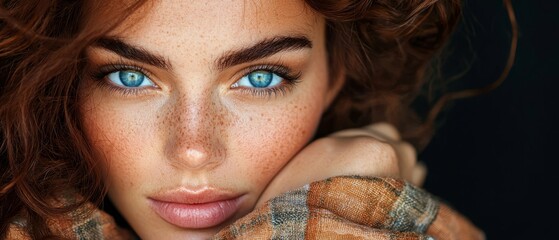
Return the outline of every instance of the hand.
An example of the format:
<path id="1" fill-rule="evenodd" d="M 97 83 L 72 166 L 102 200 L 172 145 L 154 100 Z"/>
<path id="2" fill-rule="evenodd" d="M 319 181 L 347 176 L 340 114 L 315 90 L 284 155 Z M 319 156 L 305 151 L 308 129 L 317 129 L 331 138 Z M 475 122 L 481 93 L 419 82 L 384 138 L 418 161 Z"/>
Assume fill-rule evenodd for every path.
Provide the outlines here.
<path id="1" fill-rule="evenodd" d="M 299 152 L 274 178 L 261 196 L 257 204 L 259 206 L 269 199 L 282 193 L 302 186 L 308 183 L 339 175 L 355 175 L 403 178 L 417 184 L 423 181 L 426 171 L 422 165 L 416 165 L 416 151 L 409 143 L 401 142 L 397 130 L 392 126 L 386 123 L 379 123 L 356 129 L 344 130 L 314 141 Z"/>
<path id="2" fill-rule="evenodd" d="M 400 177 L 416 186 L 422 186 L 427 173 L 427 167 L 421 162 L 417 162 L 417 153 L 414 147 L 407 142 L 401 140 L 399 132 L 393 125 L 383 122 L 379 122 L 360 129 L 353 129 L 345 130 L 332 134 L 336 136 L 349 136 L 362 134 L 363 131 L 367 131 L 367 134 L 379 140 L 391 145 L 396 153 L 400 172 Z"/>

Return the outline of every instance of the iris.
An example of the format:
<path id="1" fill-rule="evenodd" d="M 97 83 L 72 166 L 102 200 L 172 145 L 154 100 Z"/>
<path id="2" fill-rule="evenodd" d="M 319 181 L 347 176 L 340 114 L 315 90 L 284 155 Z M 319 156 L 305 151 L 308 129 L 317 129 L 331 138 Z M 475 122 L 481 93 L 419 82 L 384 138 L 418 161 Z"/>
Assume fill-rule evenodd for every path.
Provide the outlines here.
<path id="1" fill-rule="evenodd" d="M 254 71 L 256 72 L 249 73 L 247 77 L 249 81 L 254 87 L 259 88 L 263 88 L 268 87 L 272 82 L 274 73 L 267 71 Z"/>
<path id="2" fill-rule="evenodd" d="M 125 87 L 136 87 L 140 86 L 143 82 L 145 78 L 145 75 L 139 72 L 135 71 L 119 71 L 119 79 Z"/>

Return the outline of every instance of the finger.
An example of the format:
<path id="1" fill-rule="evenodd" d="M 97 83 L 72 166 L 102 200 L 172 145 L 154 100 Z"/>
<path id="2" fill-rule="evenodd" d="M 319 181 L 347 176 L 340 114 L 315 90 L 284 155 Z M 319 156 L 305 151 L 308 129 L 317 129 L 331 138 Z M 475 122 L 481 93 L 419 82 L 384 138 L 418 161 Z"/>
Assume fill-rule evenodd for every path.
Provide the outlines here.
<path id="1" fill-rule="evenodd" d="M 386 139 L 384 140 L 399 141 L 401 138 L 399 132 L 393 125 L 386 122 L 381 122 L 373 124 L 372 124 L 365 127 L 365 129 L 372 131 L 377 134 L 384 138 Z"/>
<path id="2" fill-rule="evenodd" d="M 415 148 L 410 144 L 406 142 L 396 142 L 391 144 L 395 151 L 398 159 L 398 164 L 401 176 L 403 178 L 408 181 L 410 181 L 412 177 L 415 166 L 417 161 L 416 152 Z"/>
<path id="3" fill-rule="evenodd" d="M 427 169 L 426 165 L 422 162 L 417 162 L 414 168 L 410 182 L 416 186 L 420 187 L 423 186 L 424 182 L 426 178 L 427 173 Z"/>
<path id="4" fill-rule="evenodd" d="M 359 128 L 348 129 L 336 132 L 329 136 L 336 137 L 350 137 L 367 136 L 372 137 L 378 140 L 386 142 L 390 142 L 399 141 L 400 136 L 396 128 L 391 125 L 387 123 L 378 123 Z"/>
<path id="5" fill-rule="evenodd" d="M 330 135 L 332 137 L 352 137 L 365 136 L 372 137 L 379 140 L 384 141 L 384 139 L 382 139 L 374 133 L 370 131 L 363 128 L 354 128 L 352 129 L 348 129 L 336 132 Z"/>
<path id="6" fill-rule="evenodd" d="M 372 137 L 375 139 L 388 143 L 393 147 L 398 159 L 397 161 L 398 167 L 400 173 L 399 176 L 407 181 L 411 181 L 417 159 L 417 154 L 415 148 L 410 144 L 406 142 L 395 140 L 400 138 L 397 129 L 388 123 L 377 123 L 362 128 L 350 129 L 337 132 L 331 135 L 334 137 L 348 138 L 362 136 Z"/>
<path id="7" fill-rule="evenodd" d="M 397 129 L 392 125 L 388 123 L 383 122 L 373 124 L 360 128 L 348 129 L 333 133 L 331 136 L 336 137 L 350 137 L 365 136 L 369 136 L 385 142 L 389 142 L 400 141 L 400 135 Z"/>

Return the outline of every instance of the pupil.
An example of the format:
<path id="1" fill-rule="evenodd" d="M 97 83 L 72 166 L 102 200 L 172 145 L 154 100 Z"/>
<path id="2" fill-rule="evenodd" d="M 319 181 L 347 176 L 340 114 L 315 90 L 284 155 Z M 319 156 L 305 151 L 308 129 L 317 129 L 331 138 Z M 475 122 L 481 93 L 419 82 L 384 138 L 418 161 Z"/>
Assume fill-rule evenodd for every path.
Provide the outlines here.
<path id="1" fill-rule="evenodd" d="M 248 78 L 250 82 L 254 87 L 263 88 L 269 86 L 272 81 L 273 75 L 273 73 L 265 71 L 255 71 L 257 72 L 253 72 L 248 75 Z"/>
<path id="2" fill-rule="evenodd" d="M 119 73 L 119 77 L 122 84 L 128 87 L 137 87 L 141 85 L 144 79 L 144 75 L 141 73 L 134 71 L 120 71 Z"/>

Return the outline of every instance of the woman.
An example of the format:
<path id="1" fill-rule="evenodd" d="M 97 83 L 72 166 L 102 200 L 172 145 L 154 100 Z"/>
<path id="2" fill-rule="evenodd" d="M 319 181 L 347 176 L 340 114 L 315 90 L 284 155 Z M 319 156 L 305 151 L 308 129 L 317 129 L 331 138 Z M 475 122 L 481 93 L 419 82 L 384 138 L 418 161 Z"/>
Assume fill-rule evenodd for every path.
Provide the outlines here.
<path id="1" fill-rule="evenodd" d="M 94 208 L 106 195 L 140 238 L 207 238 L 220 231 L 220 238 L 256 236 L 302 236 L 294 228 L 273 230 L 279 235 L 267 235 L 255 221 L 264 213 L 277 213 L 266 200 L 307 183 L 339 175 L 356 175 L 400 177 L 412 171 L 414 162 L 397 160 L 392 148 L 376 139 L 370 128 L 340 132 L 310 143 L 318 129 L 321 136 L 342 129 L 364 125 L 373 121 L 386 120 L 401 127 L 410 122 L 404 109 L 421 85 L 428 61 L 440 49 L 455 23 L 459 10 L 459 1 L 412 1 L 404 3 L 389 1 L 238 1 L 159 1 L 118 3 L 114 1 L 36 2 L 3 1 L 1 43 L 2 69 L 1 112 L 2 152 L 1 225 L 2 237 L 44 238 L 50 236 L 73 238 L 123 237 L 130 236 L 115 227 L 106 214 Z M 443 207 L 431 211 L 432 215 L 418 232 L 401 233 L 403 237 L 422 237 L 429 225 L 439 226 L 441 219 L 455 219 L 462 228 L 455 233 L 468 232 L 474 238 L 481 235 L 466 221 Z M 408 228 L 393 228 L 352 220 L 350 212 L 342 212 L 337 222 L 356 236 L 363 233 L 355 223 L 370 227 L 365 236 L 395 236 Z M 358 191 L 388 184 L 402 192 L 410 186 L 394 179 L 365 179 L 365 186 L 349 188 Z M 346 190 L 362 178 L 341 178 L 340 193 Z M 431 203 L 431 197 L 411 189 L 412 195 Z M 314 219 L 331 218 L 329 214 L 319 211 Z M 395 220 L 408 221 L 405 213 Z M 294 196 L 292 191 L 278 198 Z M 429 234 L 441 232 L 437 226 Z M 375 202 L 374 193 L 367 205 Z M 334 212 L 337 206 L 323 209 Z"/>

